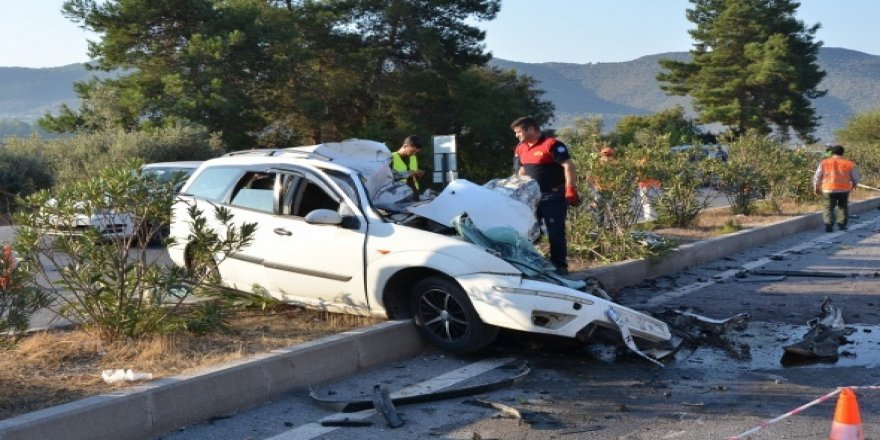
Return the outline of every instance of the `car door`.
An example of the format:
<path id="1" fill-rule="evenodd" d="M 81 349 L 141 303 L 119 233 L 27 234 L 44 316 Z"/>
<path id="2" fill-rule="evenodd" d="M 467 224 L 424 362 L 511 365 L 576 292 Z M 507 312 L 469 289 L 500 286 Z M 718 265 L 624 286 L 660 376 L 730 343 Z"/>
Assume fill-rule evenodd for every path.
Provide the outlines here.
<path id="1" fill-rule="evenodd" d="M 264 248 L 270 245 L 275 239 L 275 235 L 265 229 L 264 224 L 270 223 L 276 215 L 277 209 L 276 200 L 280 191 L 274 182 L 281 179 L 274 173 L 265 172 L 265 166 L 262 170 L 242 170 L 235 177 L 234 184 L 221 194 L 207 200 L 216 202 L 221 200 L 233 216 L 233 223 L 240 225 L 247 223 L 255 223 L 257 227 L 251 244 L 225 256 L 219 263 L 218 267 L 223 283 L 232 288 L 248 292 L 266 288 L 266 269 L 263 263 Z M 227 171 L 219 167 L 208 171 L 218 174 L 225 172 L 232 173 L 234 169 Z M 213 226 L 222 229 L 210 213 L 209 216 Z M 210 183 L 212 175 L 205 178 Z M 205 192 L 197 187 L 194 191 Z"/>
<path id="2" fill-rule="evenodd" d="M 260 246 L 265 274 L 265 287 L 286 301 L 330 309 L 341 309 L 351 312 L 368 310 L 369 306 L 365 293 L 364 249 L 367 224 L 355 202 L 357 200 L 354 183 L 342 176 L 331 178 L 325 174 L 305 170 L 285 169 L 278 172 L 281 186 L 276 215 L 261 221 L 262 238 L 270 237 L 272 241 Z M 339 225 L 329 224 L 309 224 L 304 217 L 316 209 L 327 209 L 345 215 L 345 222 Z"/>

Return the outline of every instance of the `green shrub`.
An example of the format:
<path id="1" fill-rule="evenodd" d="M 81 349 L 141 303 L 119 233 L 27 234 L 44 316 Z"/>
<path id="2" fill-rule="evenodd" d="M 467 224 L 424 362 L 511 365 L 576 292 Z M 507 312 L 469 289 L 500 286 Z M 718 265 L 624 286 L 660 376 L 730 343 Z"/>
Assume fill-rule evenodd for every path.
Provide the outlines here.
<path id="1" fill-rule="evenodd" d="M 705 193 L 701 191 L 705 183 L 712 181 L 713 171 L 714 162 L 698 157 L 692 158 L 688 152 L 673 152 L 667 149 L 652 152 L 648 158 L 649 166 L 653 168 L 652 175 L 656 176 L 661 182 L 662 188 L 655 203 L 659 218 L 659 223 L 676 227 L 690 227 L 695 223 L 701 212 L 707 208 L 711 201 Z M 695 150 L 702 152 L 700 145 L 695 145 Z"/>
<path id="2" fill-rule="evenodd" d="M 644 241 L 643 234 L 633 234 L 641 215 L 641 206 L 635 203 L 639 178 L 650 171 L 639 164 L 648 150 L 636 147 L 625 150 L 618 150 L 615 160 L 604 162 L 600 160 L 592 146 L 575 145 L 572 149 L 572 156 L 577 166 L 579 179 L 578 186 L 582 195 L 582 206 L 569 210 L 567 225 L 567 237 L 571 255 L 583 258 L 602 261 L 614 261 L 655 256 L 664 248 Z"/>
<path id="3" fill-rule="evenodd" d="M 880 187 L 880 143 L 856 143 L 858 144 L 845 145 L 845 151 L 844 156 L 854 162 L 862 177 L 862 183 L 869 186 L 876 187 Z"/>
<path id="4" fill-rule="evenodd" d="M 24 206 L 15 217 L 17 232 L 16 247 L 25 263 L 35 269 L 32 285 L 55 301 L 54 311 L 106 340 L 137 338 L 159 332 L 169 332 L 195 327 L 202 331 L 205 323 L 223 323 L 222 319 L 209 319 L 192 315 L 211 309 L 184 307 L 184 300 L 194 293 L 194 287 L 206 285 L 212 272 L 208 255 L 228 255 L 249 244 L 257 226 L 253 224 L 236 225 L 229 211 L 218 207 L 213 214 L 222 224 L 221 232 L 207 229 L 204 213 L 194 208 L 189 210 L 192 237 L 199 239 L 197 259 L 210 269 L 192 271 L 154 261 L 146 251 L 149 235 L 168 223 L 177 182 L 160 182 L 151 174 L 142 174 L 139 162 L 129 162 L 124 165 L 100 170 L 86 179 L 63 184 L 54 192 L 42 191 L 23 199 Z M 71 231 L 66 228 L 77 216 L 94 217 L 109 221 L 111 215 L 131 215 L 137 236 L 102 236 L 93 228 Z"/>
<path id="5" fill-rule="evenodd" d="M 11 151 L 5 148 L 0 148 L 0 209 L 4 212 L 14 212 L 16 198 L 20 196 L 27 196 L 39 190 L 50 188 L 53 184 L 53 175 L 49 163 L 43 155 Z"/>
<path id="6" fill-rule="evenodd" d="M 727 198 L 734 213 L 748 215 L 754 211 L 755 203 L 762 198 L 799 201 L 812 198 L 811 179 L 818 161 L 816 156 L 804 151 L 786 149 L 780 144 L 765 136 L 747 135 L 729 142 L 729 160 L 727 164 L 718 166 L 715 171 L 719 177 L 720 188 Z"/>
<path id="7" fill-rule="evenodd" d="M 58 184 L 66 184 L 82 180 L 94 174 L 96 170 L 113 166 L 118 166 L 127 160 L 136 159 L 146 163 L 183 160 L 203 160 L 221 155 L 224 150 L 218 136 L 210 134 L 203 128 L 186 126 L 159 128 L 150 131 L 128 132 L 121 130 L 80 134 L 69 137 L 50 139 L 44 139 L 37 137 L 7 139 L 7 149 L 18 154 L 43 158 L 47 163 Z"/>

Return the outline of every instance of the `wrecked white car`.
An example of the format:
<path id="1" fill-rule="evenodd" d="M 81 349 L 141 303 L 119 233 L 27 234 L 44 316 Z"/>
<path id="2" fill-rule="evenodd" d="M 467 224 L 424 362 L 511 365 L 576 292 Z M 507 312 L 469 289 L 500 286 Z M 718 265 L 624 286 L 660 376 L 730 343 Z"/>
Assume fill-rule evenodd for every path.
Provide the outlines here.
<path id="1" fill-rule="evenodd" d="M 229 208 L 237 222 L 258 224 L 253 243 L 238 252 L 217 258 L 216 270 L 225 286 L 247 291 L 258 285 L 278 300 L 329 311 L 394 318 L 413 318 L 420 330 L 433 344 L 455 354 L 477 350 L 494 340 L 499 328 L 572 337 L 584 336 L 597 325 L 620 331 L 627 340 L 667 341 L 671 335 L 664 322 L 586 292 L 585 283 L 561 278 L 546 270 L 549 263 L 534 251 L 528 238 L 536 230 L 532 208 L 498 191 L 457 179 L 435 197 L 413 203 L 407 186 L 394 180 L 389 165 L 390 153 L 383 143 L 353 139 L 345 142 L 279 150 L 258 150 L 235 153 L 203 163 L 182 189 L 172 217 L 171 234 L 176 243 L 168 249 L 173 262 L 184 267 L 190 263 L 188 208 L 193 204 L 210 213 L 216 204 Z"/>

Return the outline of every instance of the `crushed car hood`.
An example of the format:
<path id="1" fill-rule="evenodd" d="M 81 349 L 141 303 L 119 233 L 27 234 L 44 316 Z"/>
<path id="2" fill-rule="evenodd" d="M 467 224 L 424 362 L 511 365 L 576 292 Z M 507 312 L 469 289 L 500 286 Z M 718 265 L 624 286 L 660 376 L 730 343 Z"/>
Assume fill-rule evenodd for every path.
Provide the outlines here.
<path id="1" fill-rule="evenodd" d="M 531 208 L 525 204 L 498 192 L 473 183 L 464 179 L 459 179 L 451 182 L 433 201 L 408 207 L 408 211 L 447 226 L 453 226 L 453 219 L 462 214 L 467 214 L 477 228 L 481 230 L 487 230 L 499 227 L 508 227 L 514 229 L 521 237 L 529 237 L 536 220 Z"/>

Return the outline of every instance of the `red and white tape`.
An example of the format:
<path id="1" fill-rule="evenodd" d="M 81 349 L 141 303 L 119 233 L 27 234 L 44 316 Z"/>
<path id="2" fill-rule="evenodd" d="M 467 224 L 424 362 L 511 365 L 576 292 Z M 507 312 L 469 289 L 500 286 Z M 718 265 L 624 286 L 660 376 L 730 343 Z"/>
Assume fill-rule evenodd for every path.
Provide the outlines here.
<path id="1" fill-rule="evenodd" d="M 734 436 L 728 438 L 728 440 L 741 440 L 767 427 L 772 425 L 781 420 L 801 412 L 805 409 L 828 400 L 841 392 L 844 387 L 839 387 L 833 391 L 797 408 L 775 418 L 764 421 L 759 425 L 751 429 Z M 847 388 L 855 390 L 880 390 L 880 386 L 851 386 Z"/>

